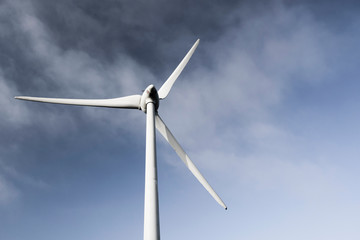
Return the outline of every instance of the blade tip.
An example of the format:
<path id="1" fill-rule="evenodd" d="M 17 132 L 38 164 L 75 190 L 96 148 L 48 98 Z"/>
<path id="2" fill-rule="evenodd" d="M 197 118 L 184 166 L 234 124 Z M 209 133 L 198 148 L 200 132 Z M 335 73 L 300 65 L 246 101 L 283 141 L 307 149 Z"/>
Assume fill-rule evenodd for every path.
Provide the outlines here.
<path id="1" fill-rule="evenodd" d="M 23 96 L 16 96 L 13 98 L 20 100 L 27 100 L 30 98 Z"/>

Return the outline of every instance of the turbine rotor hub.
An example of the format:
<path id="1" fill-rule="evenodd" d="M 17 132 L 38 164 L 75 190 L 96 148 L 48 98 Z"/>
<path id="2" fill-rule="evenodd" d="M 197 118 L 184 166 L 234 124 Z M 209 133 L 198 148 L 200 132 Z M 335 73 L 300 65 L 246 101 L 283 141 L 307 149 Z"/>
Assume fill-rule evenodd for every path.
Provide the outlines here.
<path id="1" fill-rule="evenodd" d="M 140 104 L 141 110 L 146 113 L 147 104 L 151 102 L 154 103 L 156 112 L 159 106 L 159 96 L 157 91 L 154 85 L 149 85 L 144 91 L 141 97 Z"/>

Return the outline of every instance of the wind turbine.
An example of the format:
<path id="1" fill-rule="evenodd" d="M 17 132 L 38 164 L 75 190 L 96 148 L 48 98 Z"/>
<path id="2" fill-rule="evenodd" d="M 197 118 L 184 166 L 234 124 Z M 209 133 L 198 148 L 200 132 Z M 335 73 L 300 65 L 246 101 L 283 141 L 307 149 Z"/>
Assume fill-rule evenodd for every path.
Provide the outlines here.
<path id="1" fill-rule="evenodd" d="M 124 97 L 108 99 L 77 99 L 49 98 L 20 96 L 14 97 L 17 99 L 40 102 L 61 104 L 115 108 L 139 109 L 146 113 L 146 138 L 145 189 L 144 212 L 144 240 L 160 240 L 159 212 L 157 174 L 156 147 L 155 127 L 172 147 L 187 167 L 197 179 L 216 201 L 226 210 L 228 208 L 202 175 L 175 138 L 159 115 L 158 111 L 159 105 L 159 101 L 166 98 L 176 80 L 188 62 L 198 45 L 200 40 L 198 39 L 174 71 L 157 92 L 155 85 L 149 85 L 145 90 L 142 95 L 132 95 Z"/>

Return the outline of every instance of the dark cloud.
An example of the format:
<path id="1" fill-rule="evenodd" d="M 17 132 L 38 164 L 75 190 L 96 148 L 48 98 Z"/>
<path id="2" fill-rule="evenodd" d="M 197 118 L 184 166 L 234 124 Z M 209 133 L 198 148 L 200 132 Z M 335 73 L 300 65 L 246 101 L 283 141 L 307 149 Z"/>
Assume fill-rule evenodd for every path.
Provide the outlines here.
<path id="1" fill-rule="evenodd" d="M 78 1 L 71 1 L 53 2 L 38 0 L 34 4 L 37 16 L 43 22 L 55 41 L 63 50 L 74 49 L 88 52 L 92 56 L 108 61 L 114 60 L 120 52 L 131 56 L 142 64 L 149 66 L 156 71 L 162 68 L 169 58 L 175 57 L 164 51 L 164 47 L 174 46 L 174 42 L 188 44 L 199 38 L 203 38 L 209 40 L 218 38 L 224 31 L 224 24 L 228 24 L 228 17 L 239 5 L 240 1 L 225 1 L 220 5 L 213 1 L 118 1 L 108 0 L 99 2 L 86 0 Z"/>
<path id="2" fill-rule="evenodd" d="M 18 17 L 19 13 L 16 8 L 4 2 L 2 4 L 2 10 L 0 15 L 2 36 L 0 46 L 1 53 L 0 64 L 2 72 L 5 81 L 11 81 L 14 86 L 22 90 L 24 86 L 35 87 L 34 82 L 41 77 L 42 73 L 43 65 L 32 53 L 31 49 L 28 48 L 30 44 L 26 35 L 19 26 L 19 21 Z M 29 79 L 36 79 L 32 81 Z"/>
<path id="3" fill-rule="evenodd" d="M 47 68 L 47 62 L 40 58 L 32 51 L 28 36 L 19 26 L 19 16 L 25 14 L 33 14 L 40 21 L 53 44 L 62 52 L 73 50 L 83 52 L 102 63 L 107 64 L 114 64 L 120 55 L 128 55 L 141 65 L 147 67 L 157 77 L 166 78 L 172 68 L 178 62 L 187 46 L 199 38 L 205 41 L 216 41 L 231 27 L 240 26 L 242 21 L 266 11 L 271 11 L 273 4 L 265 1 L 258 1 L 254 4 L 249 1 L 222 1 L 220 5 L 215 1 L 123 1 L 107 0 L 99 2 L 87 0 L 76 1 L 68 0 L 58 2 L 42 0 L 29 1 L 32 8 L 31 12 L 27 13 L 25 8 L 19 9 L 20 3 L 10 4 L 6 1 L 2 4 L 6 10 L 2 10 L 1 18 L 3 34 L 0 45 L 1 55 L 0 63 L 6 78 L 15 81 L 17 88 L 22 92 L 27 88 L 53 90 L 60 87 L 55 79 L 47 80 L 52 77 L 42 71 Z M 328 19 L 334 19 L 333 25 L 343 29 L 340 19 L 346 20 L 355 14 L 359 4 L 354 1 L 344 1 L 341 5 L 334 2 L 320 1 L 312 4 L 302 1 L 284 1 L 286 5 L 309 9 L 315 18 L 321 19 L 328 16 L 324 22 L 329 23 Z M 339 17 L 334 18 L 334 14 Z"/>

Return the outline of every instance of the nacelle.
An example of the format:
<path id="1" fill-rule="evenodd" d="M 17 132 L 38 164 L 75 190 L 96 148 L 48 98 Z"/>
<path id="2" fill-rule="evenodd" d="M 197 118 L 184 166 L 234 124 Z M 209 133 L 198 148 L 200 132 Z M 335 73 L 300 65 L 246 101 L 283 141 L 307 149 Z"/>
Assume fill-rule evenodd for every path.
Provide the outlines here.
<path id="1" fill-rule="evenodd" d="M 159 98 L 158 93 L 154 85 L 149 85 L 144 91 L 141 97 L 140 104 L 141 110 L 146 113 L 146 107 L 147 103 L 152 102 L 153 102 L 155 106 L 155 110 L 157 110 L 159 106 Z"/>

